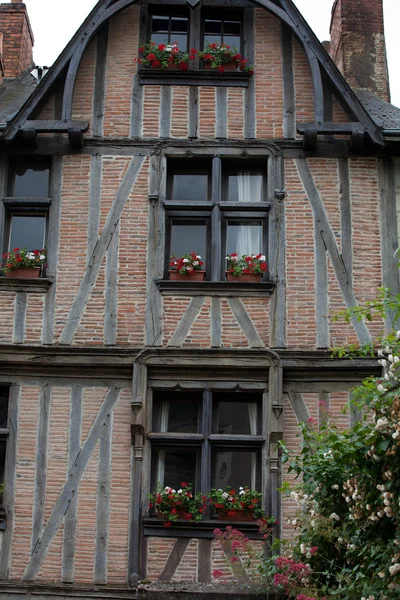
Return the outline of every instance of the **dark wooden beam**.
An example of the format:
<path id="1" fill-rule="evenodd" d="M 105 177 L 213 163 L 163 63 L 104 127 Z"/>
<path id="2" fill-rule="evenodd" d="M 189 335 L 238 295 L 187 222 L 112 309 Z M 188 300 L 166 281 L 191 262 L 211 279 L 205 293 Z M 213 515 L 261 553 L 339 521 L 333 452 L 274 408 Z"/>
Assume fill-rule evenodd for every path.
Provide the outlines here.
<path id="1" fill-rule="evenodd" d="M 87 132 L 89 127 L 89 121 L 57 120 L 28 120 L 21 126 L 20 131 L 24 132 L 29 132 L 34 129 L 36 133 L 67 133 L 71 129 L 75 129 L 79 130 L 83 133 Z"/>
<path id="2" fill-rule="evenodd" d="M 72 128 L 68 130 L 68 136 L 70 144 L 73 149 L 82 149 L 84 145 L 84 136 L 81 130 L 76 128 Z"/>
<path id="3" fill-rule="evenodd" d="M 365 131 L 360 122 L 334 122 L 314 121 L 316 122 L 304 123 L 297 123 L 297 133 L 304 134 L 307 130 L 314 129 L 320 134 L 350 134 L 358 132 L 361 130 L 364 134 L 364 130 Z"/>

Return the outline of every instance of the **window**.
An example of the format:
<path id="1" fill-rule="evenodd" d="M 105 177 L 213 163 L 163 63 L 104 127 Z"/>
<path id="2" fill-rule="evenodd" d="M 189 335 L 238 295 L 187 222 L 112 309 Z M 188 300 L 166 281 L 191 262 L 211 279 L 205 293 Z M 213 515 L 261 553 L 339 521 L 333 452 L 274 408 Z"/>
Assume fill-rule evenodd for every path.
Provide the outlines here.
<path id="1" fill-rule="evenodd" d="M 5 230 L 4 251 L 7 252 L 16 247 L 30 250 L 41 249 L 46 246 L 48 215 L 49 207 L 51 203 L 50 192 L 50 166 L 46 163 L 29 161 L 31 162 L 13 162 L 10 167 L 7 196 L 4 200 L 6 211 Z"/>
<path id="2" fill-rule="evenodd" d="M 241 11 L 214 11 L 204 11 L 202 19 L 203 45 L 204 49 L 208 43 L 216 43 L 220 45 L 224 43 L 232 48 L 236 48 L 240 53 L 243 49 L 242 28 L 243 19 Z"/>
<path id="3" fill-rule="evenodd" d="M 8 434 L 8 410 L 9 388 L 5 387 L 0 387 L 0 486 L 2 487 L 4 483 L 5 464 L 6 454 L 6 449 Z M 2 507 L 2 501 L 3 495 L 1 490 L 0 493 L 0 511 Z"/>
<path id="4" fill-rule="evenodd" d="M 192 483 L 196 492 L 200 491 L 205 494 L 213 487 L 220 488 L 246 486 L 261 490 L 261 456 L 264 440 L 262 433 L 262 411 L 263 391 L 242 392 L 212 391 L 206 389 L 187 391 L 153 391 L 153 416 L 152 431 L 149 435 L 152 447 L 152 490 L 159 484 L 179 489 L 181 480 Z"/>
<path id="5" fill-rule="evenodd" d="M 194 250 L 202 256 L 206 272 L 206 280 L 216 281 L 225 280 L 226 255 L 237 251 L 239 255 L 260 254 L 267 255 L 267 218 L 269 206 L 267 199 L 267 161 L 227 160 L 216 157 L 214 159 L 182 160 L 171 159 L 168 163 L 167 199 L 164 203 L 166 211 L 166 235 L 165 278 L 167 274 L 169 260 L 172 255 L 179 257 Z M 268 280 L 268 272 L 263 279 Z"/>
<path id="6" fill-rule="evenodd" d="M 189 13 L 184 9 L 174 8 L 170 7 L 168 11 L 164 11 L 158 7 L 154 6 L 153 11 L 150 15 L 150 40 L 158 44 L 172 44 L 177 42 L 181 50 L 185 52 L 189 51 Z"/>

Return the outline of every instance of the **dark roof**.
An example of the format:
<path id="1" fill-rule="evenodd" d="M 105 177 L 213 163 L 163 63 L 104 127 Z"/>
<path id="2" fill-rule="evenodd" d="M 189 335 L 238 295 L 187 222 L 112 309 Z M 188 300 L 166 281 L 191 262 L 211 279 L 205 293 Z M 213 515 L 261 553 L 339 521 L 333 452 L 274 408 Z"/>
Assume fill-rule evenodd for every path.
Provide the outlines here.
<path id="1" fill-rule="evenodd" d="M 16 78 L 5 78 L 0 88 L 0 124 L 11 120 L 13 116 L 17 113 L 25 102 L 30 97 L 37 85 L 37 81 L 31 74 L 29 69 Z"/>
<path id="2" fill-rule="evenodd" d="M 371 92 L 364 90 L 355 90 L 357 96 L 371 117 L 378 126 L 383 129 L 400 129 L 400 108 L 397 107 L 381 99 Z"/>

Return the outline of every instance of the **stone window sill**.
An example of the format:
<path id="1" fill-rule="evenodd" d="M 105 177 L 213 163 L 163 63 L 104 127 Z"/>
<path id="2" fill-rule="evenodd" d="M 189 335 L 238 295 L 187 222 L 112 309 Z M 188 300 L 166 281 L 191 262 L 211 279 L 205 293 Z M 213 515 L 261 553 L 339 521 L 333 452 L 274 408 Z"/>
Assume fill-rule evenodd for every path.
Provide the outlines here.
<path id="1" fill-rule="evenodd" d="M 209 70 L 196 70 L 180 71 L 160 69 L 148 69 L 144 68 L 139 71 L 139 81 L 141 85 L 172 85 L 195 86 L 240 87 L 248 87 L 250 78 L 253 76 L 248 73 L 239 71 L 226 71 L 222 73 L 219 72 L 215 73 Z"/>
<path id="2" fill-rule="evenodd" d="M 48 278 L 35 278 L 31 279 L 27 278 L 20 278 L 0 277 L 0 291 L 22 292 L 37 293 L 43 294 L 47 292 L 49 288 L 52 283 L 52 280 Z"/>
<path id="3" fill-rule="evenodd" d="M 244 283 L 220 281 L 216 282 L 205 281 L 201 282 L 158 280 L 156 283 L 158 288 L 162 295 L 183 296 L 195 296 L 228 297 L 261 297 L 270 296 L 273 292 L 275 288 L 275 283 L 269 281 L 258 283 Z"/>
<path id="4" fill-rule="evenodd" d="M 225 521 L 217 519 L 211 519 L 198 522 L 177 521 L 168 527 L 165 527 L 164 520 L 157 517 L 143 517 L 144 536 L 165 537 L 184 537 L 214 539 L 214 530 L 217 528 L 225 529 L 228 525 L 238 529 L 242 532 L 250 539 L 258 540 L 262 539 L 262 535 L 258 532 L 259 528 L 256 521 L 250 522 L 243 521 L 241 522 Z"/>

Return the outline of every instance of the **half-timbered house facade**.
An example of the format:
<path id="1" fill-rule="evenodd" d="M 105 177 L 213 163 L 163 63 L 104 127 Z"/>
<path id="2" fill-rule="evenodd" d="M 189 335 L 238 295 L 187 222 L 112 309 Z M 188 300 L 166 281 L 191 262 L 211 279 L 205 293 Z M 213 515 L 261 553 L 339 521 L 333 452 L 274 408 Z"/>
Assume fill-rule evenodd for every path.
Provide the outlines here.
<path id="1" fill-rule="evenodd" d="M 225 563 L 222 551 L 213 541 L 213 529 L 221 523 L 209 508 L 198 524 L 180 520 L 167 529 L 162 518 L 148 510 L 147 495 L 159 484 L 177 486 L 183 479 L 206 495 L 210 488 L 249 486 L 263 492 L 266 512 L 280 518 L 275 534 L 290 537 L 291 502 L 276 491 L 286 476 L 276 444 L 282 438 L 290 448 L 298 447 L 297 422 L 325 417 L 327 408 L 343 428 L 360 415 L 342 412 L 352 386 L 377 369 L 374 360 L 331 358 L 330 347 L 371 342 L 380 331 L 380 323 L 331 321 L 331 314 L 373 299 L 380 285 L 398 292 L 396 200 L 399 190 L 400 111 L 389 103 L 381 0 L 336 0 L 333 7 L 330 51 L 319 42 L 291 0 L 100 0 L 50 70 L 31 75 L 33 35 L 24 3 L 0 4 L 0 30 L 3 40 L 0 68 L 0 241 L 3 253 L 15 248 L 47 248 L 47 266 L 38 279 L 0 277 L 0 479 L 4 483 L 0 519 L 0 599 L 20 594 L 120 598 L 130 595 L 140 580 L 210 582 L 212 571 Z M 201 50 L 207 41 L 235 45 L 254 66 L 254 72 L 206 70 L 197 58 L 185 71 L 147 68 L 138 62 L 140 44 L 150 41 L 174 43 Z M 269 269 L 259 283 L 225 281 L 227 252 L 266 254 Z M 205 281 L 171 281 L 168 276 L 169 257 L 193 251 L 201 254 L 206 269 Z M 257 542 L 257 526 L 250 521 L 241 528 Z"/>

